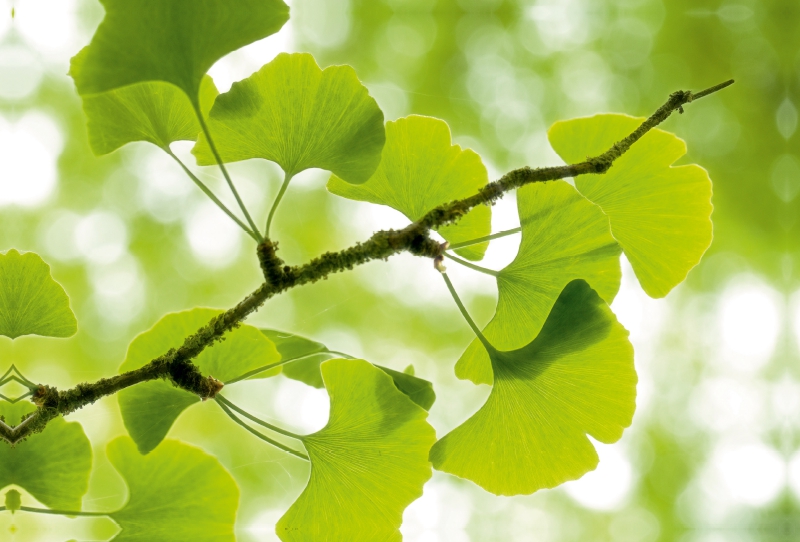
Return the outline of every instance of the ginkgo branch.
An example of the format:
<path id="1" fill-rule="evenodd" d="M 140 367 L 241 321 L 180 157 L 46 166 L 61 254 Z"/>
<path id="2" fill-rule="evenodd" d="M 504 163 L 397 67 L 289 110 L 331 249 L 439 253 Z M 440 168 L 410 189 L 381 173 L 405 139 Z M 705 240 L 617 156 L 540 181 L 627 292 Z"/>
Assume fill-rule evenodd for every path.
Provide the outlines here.
<path id="1" fill-rule="evenodd" d="M 245 319 L 271 298 L 293 288 L 326 279 L 330 274 L 350 270 L 359 265 L 405 252 L 440 261 L 447 244 L 442 245 L 430 238 L 429 231 L 456 222 L 478 205 L 491 205 L 507 192 L 529 184 L 589 174 L 602 174 L 607 172 L 616 160 L 649 131 L 663 122 L 675 111 L 684 111 L 682 106 L 733 84 L 731 80 L 697 93 L 677 91 L 635 130 L 603 153 L 576 164 L 541 168 L 525 167 L 508 172 L 498 180 L 488 184 L 473 196 L 441 205 L 401 230 L 376 231 L 368 240 L 338 252 L 328 252 L 300 266 L 285 266 L 276 253 L 278 244 L 267 239 L 258 246 L 258 255 L 265 272 L 266 282 L 232 308 L 216 317 L 195 333 L 186 338 L 179 348 L 170 350 L 141 368 L 91 383 L 82 383 L 71 389 L 62 391 L 48 385 L 39 385 L 31 398 L 38 408 L 14 427 L 0 420 L 0 437 L 13 445 L 31 434 L 42 431 L 49 421 L 72 412 L 107 396 L 138 383 L 159 379 L 168 379 L 176 386 L 206 399 L 215 397 L 224 385 L 211 376 L 203 376 L 192 360 L 206 348 L 221 340 L 226 333 L 242 324 Z M 234 419 L 238 419 L 225 405 L 218 403 Z M 260 434 L 239 420 L 243 426 L 255 434 Z M 206 124 L 200 115 L 201 126 Z M 215 150 L 209 138 L 209 145 Z"/>

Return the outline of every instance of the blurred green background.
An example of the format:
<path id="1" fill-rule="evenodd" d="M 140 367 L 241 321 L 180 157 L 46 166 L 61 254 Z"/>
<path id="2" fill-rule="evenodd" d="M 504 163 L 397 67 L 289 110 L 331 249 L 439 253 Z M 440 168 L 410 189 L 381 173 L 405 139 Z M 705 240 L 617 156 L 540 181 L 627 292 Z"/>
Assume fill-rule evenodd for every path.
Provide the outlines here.
<path id="1" fill-rule="evenodd" d="M 641 292 L 628 266 L 614 309 L 632 334 L 640 379 L 637 415 L 620 443 L 599 446 L 601 466 L 578 482 L 525 497 L 497 498 L 470 483 L 437 472 L 405 516 L 404 539 L 415 542 L 552 541 L 771 541 L 800 539 L 800 268 L 800 224 L 800 136 L 797 129 L 800 92 L 800 6 L 797 0 L 291 0 L 292 18 L 280 33 L 224 58 L 210 71 L 222 91 L 283 51 L 311 51 L 321 65 L 352 64 L 390 119 L 416 112 L 448 120 L 456 142 L 479 151 L 494 178 L 515 166 L 559 164 L 545 131 L 556 120 L 609 111 L 646 116 L 676 90 L 703 88 L 733 77 L 737 85 L 688 107 L 664 126 L 688 141 L 689 154 L 681 160 L 706 166 L 714 182 L 715 242 L 704 260 L 666 300 L 650 300 Z M 12 248 L 41 253 L 71 297 L 81 330 L 72 339 L 0 338 L 0 369 L 14 363 L 31 379 L 62 387 L 116 373 L 131 339 L 169 312 L 197 306 L 229 307 L 258 285 L 260 274 L 251 243 L 156 149 L 140 143 L 98 159 L 89 150 L 80 102 L 66 73 L 69 59 L 89 40 L 103 13 L 97 0 L 0 0 L 0 252 Z M 303 334 L 338 349 L 396 369 L 414 363 L 418 375 L 434 381 L 439 398 L 430 415 L 439 436 L 458 425 L 481 405 L 489 389 L 456 380 L 451 367 L 472 336 L 429 262 L 401 255 L 293 292 L 269 302 L 250 322 Z M 214 404 L 201 404 L 183 415 L 170 434 L 214 452 L 241 484 L 242 500 L 237 527 L 241 541 L 274 541 L 273 525 L 306 484 L 308 466 L 258 441 L 228 421 Z M 337 198 L 325 192 L 323 173 L 311 170 L 296 178 L 273 226 L 284 258 L 293 264 L 366 238 L 372 231 L 405 224 L 398 212 Z M 236 385 L 227 395 L 263 417 L 305 432 L 320 428 L 327 419 L 327 394 L 280 377 Z M 108 398 L 69 417 L 81 421 L 95 448 L 95 466 L 84 509 L 113 510 L 125 501 L 125 486 L 103 455 L 107 440 L 124 432 L 115 398 Z M 109 520 L 2 514 L 0 539 L 20 541 L 101 540 L 117 531 Z M 277 168 L 260 160 L 231 165 L 232 174 L 254 214 L 262 220 L 280 182 Z M 451 275 L 477 320 L 488 322 L 497 296 L 493 281 L 451 265 Z M 499 267 L 513 259 L 518 239 L 511 237 L 492 243 L 484 264 Z M 517 226 L 513 196 L 494 208 L 495 230 Z M 200 176 L 226 196 L 217 170 L 204 167 Z M 190 144 L 175 147 L 188 160 Z"/>

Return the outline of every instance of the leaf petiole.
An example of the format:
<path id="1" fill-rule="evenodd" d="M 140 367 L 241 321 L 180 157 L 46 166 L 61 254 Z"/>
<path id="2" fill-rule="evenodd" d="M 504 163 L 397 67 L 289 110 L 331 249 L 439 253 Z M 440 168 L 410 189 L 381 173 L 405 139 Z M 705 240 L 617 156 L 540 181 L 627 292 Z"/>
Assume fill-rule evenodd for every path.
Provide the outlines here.
<path id="1" fill-rule="evenodd" d="M 277 362 L 257 368 L 225 382 L 224 383 L 226 386 L 246 379 L 256 375 L 286 364 L 315 356 L 327 354 L 348 359 L 354 359 L 349 355 L 341 352 L 328 350 L 326 351 L 314 352 L 291 358 L 281 360 Z"/>
<path id="2" fill-rule="evenodd" d="M 497 351 L 483 334 L 469 314 L 453 286 L 446 272 L 442 272 L 441 274 L 445 282 L 450 293 L 464 318 L 475 334 L 484 346 L 488 352 Z"/>
<path id="3" fill-rule="evenodd" d="M 217 403 L 224 412 L 236 423 L 258 438 L 274 446 L 279 449 L 306 461 L 310 461 L 309 457 L 259 432 L 249 426 L 228 408 L 223 402 L 219 401 L 219 395 L 215 399 Z"/>
<path id="4" fill-rule="evenodd" d="M 198 104 L 194 104 L 195 112 L 210 149 L 227 183 L 246 219 L 252 230 L 257 235 L 256 239 L 259 243 L 264 241 L 259 230 L 248 211 L 237 190 L 220 156 L 201 111 Z"/>
<path id="5" fill-rule="evenodd" d="M 225 397 L 218 394 L 215 398 L 224 405 L 256 423 L 272 431 L 297 440 L 302 440 L 303 437 L 262 420 L 256 417 L 225 398 Z"/>
<path id="6" fill-rule="evenodd" d="M 190 178 L 204 193 L 208 197 L 229 217 L 250 236 L 255 240 L 259 241 L 258 235 L 255 233 L 248 227 L 225 206 L 207 186 L 168 148 L 164 148 L 165 152 L 176 161 Z"/>
<path id="7" fill-rule="evenodd" d="M 457 243 L 450 244 L 448 248 L 451 250 L 462 248 L 485 242 L 522 232 L 521 227 L 511 229 L 502 231 L 486 236 Z"/>
<path id="8" fill-rule="evenodd" d="M 269 237 L 270 228 L 275 213 L 288 187 L 290 182 L 293 177 L 293 174 L 285 173 L 284 180 L 270 210 L 266 224 L 265 237 Z"/>
<path id="9" fill-rule="evenodd" d="M 466 267 L 479 272 L 496 277 L 500 274 L 498 271 L 493 270 L 479 266 L 455 256 L 445 252 L 444 256 Z"/>
<path id="10" fill-rule="evenodd" d="M 24 506 L 20 506 L 19 510 L 27 512 L 52 515 L 74 516 L 91 517 L 105 517 L 110 515 L 110 513 L 102 512 L 95 512 L 73 511 L 53 509 L 48 509 L 36 508 Z"/>

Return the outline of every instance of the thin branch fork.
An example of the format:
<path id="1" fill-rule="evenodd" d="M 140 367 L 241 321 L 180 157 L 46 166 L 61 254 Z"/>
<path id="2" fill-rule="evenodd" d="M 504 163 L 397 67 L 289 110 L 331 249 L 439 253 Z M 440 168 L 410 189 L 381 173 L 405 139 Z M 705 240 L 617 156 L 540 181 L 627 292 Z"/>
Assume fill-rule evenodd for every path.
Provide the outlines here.
<path id="1" fill-rule="evenodd" d="M 0 437 L 13 446 L 30 435 L 42 431 L 52 419 L 71 413 L 102 398 L 139 383 L 157 379 L 168 379 L 176 386 L 206 399 L 214 398 L 224 384 L 210 376 L 204 376 L 191 361 L 206 348 L 223 339 L 224 335 L 238 326 L 269 299 L 289 289 L 327 278 L 329 274 L 346 271 L 373 260 L 386 259 L 403 251 L 440 261 L 445 247 L 429 237 L 430 231 L 455 222 L 479 205 L 492 205 L 507 192 L 535 182 L 543 182 L 588 174 L 602 174 L 608 171 L 616 160 L 649 131 L 663 122 L 675 111 L 683 112 L 683 106 L 734 84 L 732 79 L 699 92 L 677 91 L 635 130 L 603 153 L 576 164 L 541 168 L 525 167 L 508 172 L 496 181 L 489 183 L 473 196 L 441 205 L 403 229 L 379 231 L 364 242 L 338 252 L 328 252 L 300 266 L 288 266 L 276 255 L 277 243 L 266 238 L 258 247 L 258 254 L 266 282 L 232 308 L 216 317 L 184 341 L 178 349 L 173 349 L 140 368 L 91 383 L 83 383 L 64 391 L 45 385 L 38 385 L 31 398 L 38 408 L 15 427 L 0 420 Z"/>

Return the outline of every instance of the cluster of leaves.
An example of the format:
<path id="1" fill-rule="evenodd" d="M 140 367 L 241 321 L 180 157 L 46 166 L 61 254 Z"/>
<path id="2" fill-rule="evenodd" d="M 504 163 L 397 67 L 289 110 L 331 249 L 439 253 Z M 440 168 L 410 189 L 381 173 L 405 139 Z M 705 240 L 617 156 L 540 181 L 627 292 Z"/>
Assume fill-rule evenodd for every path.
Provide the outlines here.
<path id="1" fill-rule="evenodd" d="M 230 417 L 257 437 L 312 463 L 307 488 L 276 525 L 282 540 L 398 540 L 403 509 L 420 496 L 433 468 L 470 480 L 498 496 L 527 494 L 577 478 L 595 467 L 599 459 L 588 437 L 614 443 L 631 422 L 635 407 L 636 376 L 629 336 L 608 307 L 620 287 L 620 254 L 626 254 L 643 288 L 651 297 L 662 297 L 683 280 L 711 243 L 711 183 L 704 169 L 694 165 L 672 166 L 686 151 L 683 141 L 668 133 L 653 129 L 616 162 L 611 172 L 522 187 L 517 196 L 521 228 L 492 235 L 490 207 L 480 206 L 437 232 L 452 246 L 452 260 L 496 277 L 499 297 L 495 318 L 481 331 L 470 319 L 445 273 L 445 281 L 476 336 L 455 366 L 457 377 L 493 387 L 484 407 L 439 441 L 426 417 L 435 399 L 432 384 L 415 376 L 412 366 L 402 373 L 329 350 L 325 345 L 290 333 L 242 325 L 192 360 L 201 372 L 227 384 L 282 375 L 328 391 L 332 405 L 327 426 L 313 435 L 297 435 L 260 420 L 219 395 L 214 399 Z M 71 73 L 84 105 L 93 152 L 104 155 L 130 142 L 145 141 L 162 148 L 217 205 L 259 243 L 269 240 L 269 225 L 292 178 L 304 169 L 319 168 L 332 173 L 326 188 L 337 196 L 393 207 L 414 222 L 439 205 L 474 194 L 489 182 L 486 169 L 477 153 L 453 144 L 448 126 L 443 120 L 413 115 L 386 123 L 379 107 L 348 65 L 321 69 L 309 54 L 282 54 L 221 95 L 206 71 L 223 55 L 278 31 L 288 19 L 288 7 L 280 0 L 102 0 L 107 13 L 90 44 L 72 59 Z M 176 418 L 201 399 L 160 379 L 123 389 L 118 397 L 128 436 L 109 443 L 106 454 L 130 487 L 127 505 L 110 515 L 122 528 L 117 540 L 232 540 L 239 493 L 234 480 L 216 459 L 186 444 L 165 438 Z M 19 485 L 47 506 L 71 515 L 79 512 L 91 465 L 91 447 L 80 425 L 59 419 L 15 448 L 0 448 L 0 486 Z M 0 334 L 12 338 L 27 334 L 67 337 L 77 326 L 66 295 L 37 255 L 12 251 L 0 256 Z M 601 153 L 635 129 L 642 120 L 622 115 L 603 115 L 556 123 L 548 133 L 553 148 L 568 164 Z M 222 311 L 198 308 L 166 316 L 132 342 L 119 372 L 137 369 L 175 347 Z M 223 164 L 253 158 L 272 161 L 284 169 L 285 179 L 262 232 L 251 216 Z M 237 213 L 226 207 L 169 148 L 179 140 L 197 141 L 192 151 L 198 165 L 220 167 L 240 207 Z M 519 232 L 522 237 L 518 256 L 499 272 L 477 266 L 492 239 Z M 5 420 L 21 421 L 34 406 L 27 402 L 6 405 Z M 24 510 L 14 489 L 6 495 L 9 511 Z M 281 436 L 278 441 L 251 427 L 253 423 Z M 302 450 L 284 443 L 294 439 Z"/>

